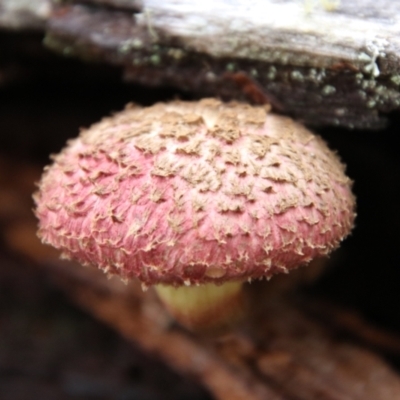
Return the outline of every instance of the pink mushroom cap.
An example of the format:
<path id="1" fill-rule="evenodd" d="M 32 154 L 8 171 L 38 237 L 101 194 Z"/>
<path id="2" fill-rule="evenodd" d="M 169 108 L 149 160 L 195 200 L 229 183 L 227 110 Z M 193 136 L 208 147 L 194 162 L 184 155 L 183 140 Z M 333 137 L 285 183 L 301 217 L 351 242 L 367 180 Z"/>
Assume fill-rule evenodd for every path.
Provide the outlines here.
<path id="1" fill-rule="evenodd" d="M 162 283 L 177 285 L 261 278 L 288 271 L 332 251 L 353 228 L 355 201 L 351 191 L 351 182 L 344 172 L 345 168 L 336 155 L 328 149 L 323 140 L 288 118 L 271 114 L 266 106 L 255 107 L 239 103 L 224 103 L 210 98 L 197 102 L 182 102 L 162 103 L 146 108 L 128 106 L 125 110 L 94 125 L 69 142 L 67 146 L 46 169 L 35 198 L 41 240 L 61 250 L 65 257 L 74 259 L 85 265 L 95 265 L 107 273 L 126 279 L 137 278 L 146 285 Z"/>

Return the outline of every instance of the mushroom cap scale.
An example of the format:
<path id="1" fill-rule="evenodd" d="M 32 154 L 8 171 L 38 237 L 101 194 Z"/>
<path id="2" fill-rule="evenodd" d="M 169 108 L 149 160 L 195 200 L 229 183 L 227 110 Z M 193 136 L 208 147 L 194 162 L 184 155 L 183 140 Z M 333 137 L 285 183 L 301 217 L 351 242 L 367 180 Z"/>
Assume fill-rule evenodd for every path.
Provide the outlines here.
<path id="1" fill-rule="evenodd" d="M 66 257 L 75 259 L 85 265 L 96 265 L 107 273 L 118 275 L 125 279 L 138 278 L 146 285 L 162 283 L 177 285 L 213 282 L 220 283 L 229 280 L 267 277 L 293 269 L 333 250 L 353 227 L 355 201 L 351 191 L 351 181 L 344 175 L 344 167 L 334 153 L 329 150 L 323 140 L 288 118 L 271 114 L 265 106 L 255 107 L 239 103 L 224 103 L 210 98 L 197 102 L 175 102 L 144 108 L 129 106 L 123 111 L 94 125 L 69 142 L 67 146 L 46 169 L 35 197 L 37 215 L 39 219 L 39 235 L 43 241 L 61 249 Z"/>

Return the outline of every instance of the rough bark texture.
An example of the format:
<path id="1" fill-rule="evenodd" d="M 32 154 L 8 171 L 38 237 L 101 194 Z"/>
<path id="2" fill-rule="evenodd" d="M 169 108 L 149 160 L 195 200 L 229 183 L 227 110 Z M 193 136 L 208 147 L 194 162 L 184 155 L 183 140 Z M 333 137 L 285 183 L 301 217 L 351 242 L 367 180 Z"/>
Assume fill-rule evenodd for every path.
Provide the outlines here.
<path id="1" fill-rule="evenodd" d="M 53 8 L 53 0 L 0 0 L 0 29 L 9 29 L 13 30 L 26 29 L 37 29 L 44 30 L 45 21 L 48 19 Z"/>
<path id="2" fill-rule="evenodd" d="M 383 122 L 378 113 L 397 109 L 400 103 L 398 70 L 399 44 L 394 17 L 397 6 L 391 3 L 386 7 L 370 1 L 359 1 L 350 5 L 342 4 L 330 12 L 317 4 L 309 10 L 304 3 L 293 1 L 275 2 L 271 1 L 229 2 L 221 0 L 217 2 L 159 1 L 143 1 L 141 10 L 132 18 L 132 13 L 79 6 L 64 9 L 62 15 L 55 16 L 50 22 L 46 44 L 59 51 L 67 52 L 87 58 L 98 58 L 124 66 L 126 79 L 150 85 L 172 85 L 199 95 L 211 94 L 229 98 L 243 97 L 256 103 L 266 97 L 279 109 L 311 124 L 329 124 L 353 127 L 379 127 Z"/>
<path id="3" fill-rule="evenodd" d="M 284 0 L 278 2 L 271 0 L 234 1 L 144 0 L 139 1 L 117 0 L 92 0 L 78 4 L 53 7 L 53 13 L 49 15 L 50 1 L 39 2 L 45 13 L 34 12 L 23 2 L 17 2 L 11 7 L 12 2 L 1 0 L 0 5 L 0 25 L 7 27 L 33 26 L 27 15 L 34 15 L 36 26 L 48 20 L 46 40 L 47 46 L 63 54 L 122 66 L 127 80 L 154 86 L 170 85 L 198 96 L 218 95 L 224 98 L 244 98 L 255 103 L 271 101 L 275 108 L 313 125 L 337 125 L 360 128 L 378 128 L 384 126 L 385 118 L 381 115 L 400 108 L 400 82 L 399 65 L 400 51 L 399 26 L 400 4 L 396 2 L 364 0 L 350 2 Z"/>

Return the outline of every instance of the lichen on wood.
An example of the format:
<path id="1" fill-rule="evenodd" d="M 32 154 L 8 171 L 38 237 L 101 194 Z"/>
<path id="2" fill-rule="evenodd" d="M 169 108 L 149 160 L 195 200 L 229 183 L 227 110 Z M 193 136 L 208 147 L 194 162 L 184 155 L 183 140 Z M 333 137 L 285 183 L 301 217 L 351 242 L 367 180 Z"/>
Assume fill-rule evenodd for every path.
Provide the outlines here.
<path id="1" fill-rule="evenodd" d="M 132 3 L 132 8 L 122 7 L 119 1 L 107 0 L 108 8 L 103 7 L 104 1 L 91 0 L 91 6 L 68 4 L 50 18 L 47 31 L 46 44 L 61 53 L 110 63 L 124 67 L 125 79 L 153 86 L 168 85 L 189 91 L 199 96 L 210 95 L 260 102 L 260 98 L 253 93 L 255 87 L 281 105 L 284 112 L 313 125 L 337 125 L 355 128 L 380 128 L 385 122 L 381 114 L 400 108 L 400 74 L 399 69 L 400 48 L 397 19 L 400 4 L 384 1 L 386 5 L 368 0 L 339 4 L 330 11 L 317 2 L 310 11 L 303 2 L 289 0 L 280 2 L 255 0 L 250 2 L 221 0 L 212 2 L 179 0 L 175 1 L 144 0 Z"/>

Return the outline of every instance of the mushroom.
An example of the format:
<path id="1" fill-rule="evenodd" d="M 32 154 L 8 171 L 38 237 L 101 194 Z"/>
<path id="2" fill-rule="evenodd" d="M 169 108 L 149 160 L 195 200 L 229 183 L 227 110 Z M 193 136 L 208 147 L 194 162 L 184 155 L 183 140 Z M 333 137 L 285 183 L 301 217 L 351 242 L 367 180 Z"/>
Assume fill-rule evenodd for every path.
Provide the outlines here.
<path id="1" fill-rule="evenodd" d="M 351 181 L 344 173 L 345 167 L 320 138 L 289 118 L 272 114 L 267 106 L 254 106 L 233 102 L 226 104 L 214 99 L 206 99 L 196 102 L 182 102 L 160 103 L 147 108 L 130 105 L 123 111 L 94 125 L 69 142 L 67 146 L 46 169 L 35 197 L 40 239 L 62 250 L 64 257 L 75 259 L 84 265 L 95 265 L 109 275 L 117 275 L 125 280 L 138 278 L 145 287 L 154 286 L 169 310 L 184 326 L 201 329 L 221 326 L 238 317 L 243 282 L 289 272 L 319 256 L 329 254 L 349 233 L 353 226 L 355 201 L 351 191 Z"/>

